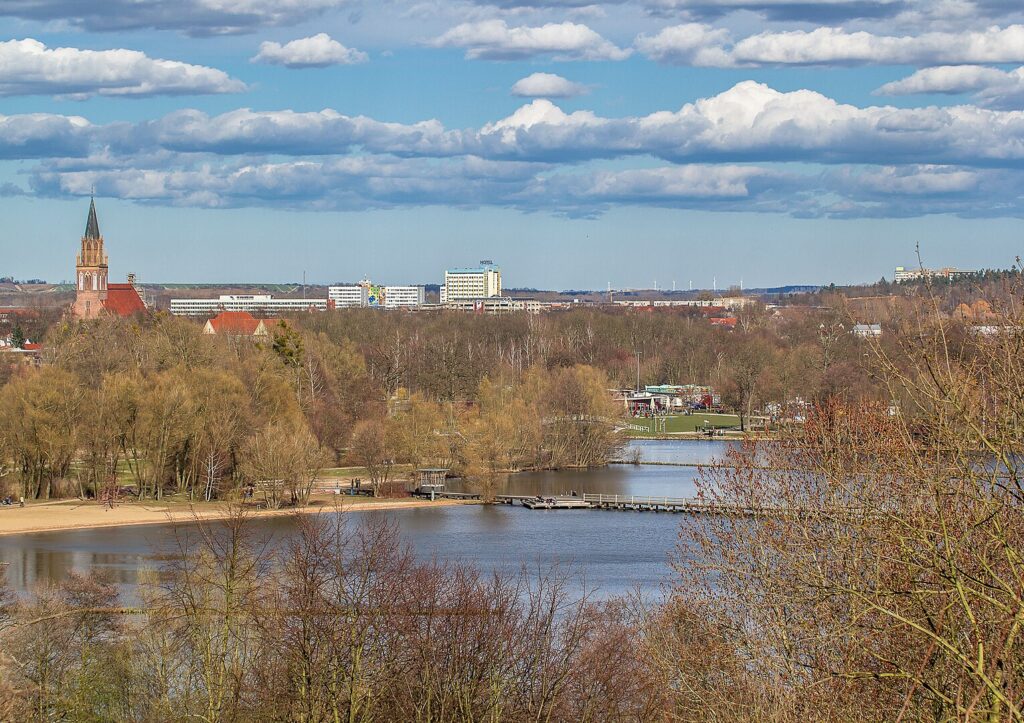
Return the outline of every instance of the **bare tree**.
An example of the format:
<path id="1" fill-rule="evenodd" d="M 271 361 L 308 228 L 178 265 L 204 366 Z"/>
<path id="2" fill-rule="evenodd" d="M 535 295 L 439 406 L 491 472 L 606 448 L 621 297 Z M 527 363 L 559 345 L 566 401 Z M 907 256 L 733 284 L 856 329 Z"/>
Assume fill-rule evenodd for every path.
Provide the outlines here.
<path id="1" fill-rule="evenodd" d="M 262 490 L 265 501 L 270 507 L 278 507 L 287 500 L 292 505 L 306 505 L 324 461 L 323 454 L 317 442 L 306 426 L 303 419 L 290 422 L 270 422 L 263 429 L 250 439 L 245 449 L 241 466 L 242 475 L 248 482 Z"/>
<path id="2" fill-rule="evenodd" d="M 398 460 L 399 450 L 396 432 L 396 422 L 392 420 L 371 420 L 359 422 L 355 427 L 350 442 L 350 457 L 365 469 L 373 489 L 374 496 L 380 496 L 386 486 L 392 479 Z"/>

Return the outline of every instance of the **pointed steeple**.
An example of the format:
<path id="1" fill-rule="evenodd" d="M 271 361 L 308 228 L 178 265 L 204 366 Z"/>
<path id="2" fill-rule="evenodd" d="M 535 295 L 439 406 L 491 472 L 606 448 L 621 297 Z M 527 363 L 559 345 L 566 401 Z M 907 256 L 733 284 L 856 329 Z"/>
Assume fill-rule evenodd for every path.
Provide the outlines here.
<path id="1" fill-rule="evenodd" d="M 84 239 L 97 240 L 101 238 L 99 229 L 97 216 L 95 207 L 94 198 L 91 198 L 86 229 Z"/>

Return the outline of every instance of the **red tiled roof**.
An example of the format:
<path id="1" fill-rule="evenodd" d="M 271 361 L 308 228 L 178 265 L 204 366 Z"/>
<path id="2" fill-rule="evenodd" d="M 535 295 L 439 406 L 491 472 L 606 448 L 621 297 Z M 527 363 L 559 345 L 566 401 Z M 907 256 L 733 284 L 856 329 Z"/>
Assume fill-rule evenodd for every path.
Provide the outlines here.
<path id="1" fill-rule="evenodd" d="M 25 343 L 22 348 L 26 351 L 38 351 L 42 349 L 42 345 L 38 343 Z"/>
<path id="2" fill-rule="evenodd" d="M 727 317 L 723 318 L 712 318 L 708 320 L 712 325 L 716 325 L 732 327 L 736 326 L 738 320 L 734 317 Z"/>
<path id="3" fill-rule="evenodd" d="M 215 333 L 221 334 L 244 335 L 251 336 L 255 334 L 262 320 L 257 319 L 247 312 L 239 312 L 223 311 L 209 322 Z"/>
<path id="4" fill-rule="evenodd" d="M 124 317 L 146 311 L 145 305 L 135 288 L 130 284 L 120 284 L 110 283 L 107 289 L 107 298 L 103 303 L 105 311 Z"/>

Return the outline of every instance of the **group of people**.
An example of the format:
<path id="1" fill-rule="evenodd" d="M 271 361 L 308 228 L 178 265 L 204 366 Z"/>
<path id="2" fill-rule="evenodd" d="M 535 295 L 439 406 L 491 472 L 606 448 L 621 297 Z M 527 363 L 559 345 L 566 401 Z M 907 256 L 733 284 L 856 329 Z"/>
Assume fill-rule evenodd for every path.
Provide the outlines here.
<path id="1" fill-rule="evenodd" d="M 1 499 L 0 500 L 0 505 L 5 506 L 13 506 L 15 503 L 14 498 L 10 495 L 8 495 Z M 18 503 L 20 507 L 24 507 L 26 503 L 23 496 L 19 498 Z"/>
<path id="2" fill-rule="evenodd" d="M 638 406 L 631 410 L 632 416 L 635 418 L 651 418 L 665 416 L 669 416 L 667 411 L 659 408 L 652 410 L 648 407 L 644 406 Z"/>

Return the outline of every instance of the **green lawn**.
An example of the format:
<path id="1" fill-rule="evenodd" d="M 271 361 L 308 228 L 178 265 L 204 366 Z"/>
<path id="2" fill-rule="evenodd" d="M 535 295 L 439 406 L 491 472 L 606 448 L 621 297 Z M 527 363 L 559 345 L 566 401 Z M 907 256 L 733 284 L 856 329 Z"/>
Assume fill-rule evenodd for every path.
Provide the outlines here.
<path id="1" fill-rule="evenodd" d="M 627 420 L 627 424 L 643 429 L 629 429 L 634 436 L 645 436 L 667 433 L 679 433 L 700 431 L 708 426 L 715 428 L 721 428 L 738 427 L 740 422 L 738 415 L 696 412 L 691 415 L 670 416 L 657 419 L 641 418 L 631 418 Z"/>

